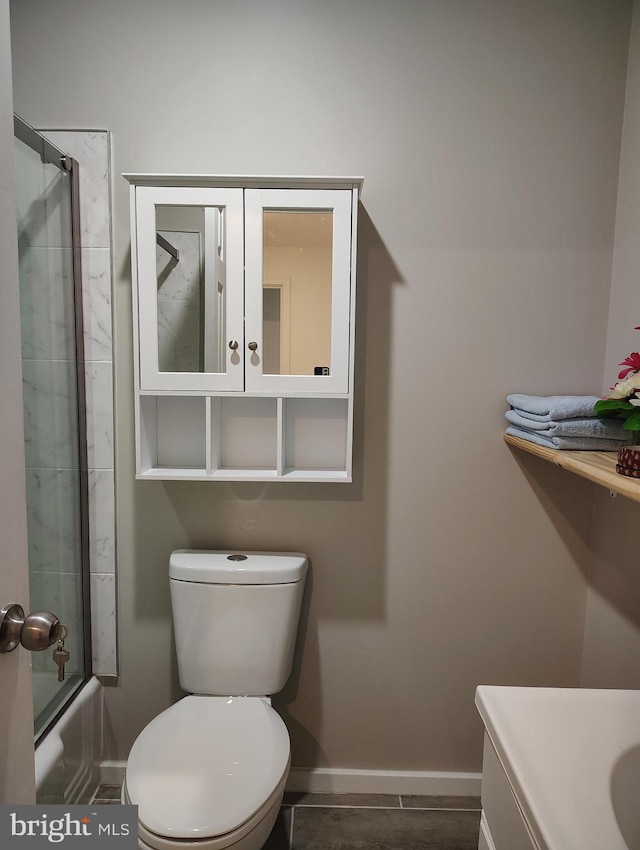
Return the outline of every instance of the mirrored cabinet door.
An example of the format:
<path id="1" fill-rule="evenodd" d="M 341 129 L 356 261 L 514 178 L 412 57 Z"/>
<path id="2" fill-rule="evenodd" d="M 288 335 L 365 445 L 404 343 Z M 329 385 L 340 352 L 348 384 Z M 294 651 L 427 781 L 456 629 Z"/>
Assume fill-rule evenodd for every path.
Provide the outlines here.
<path id="1" fill-rule="evenodd" d="M 248 392 L 297 392 L 327 394 L 347 393 L 349 389 L 351 242 L 352 192 L 347 190 L 265 189 L 245 189 L 245 387 Z"/>
<path id="2" fill-rule="evenodd" d="M 140 387 L 142 391 L 176 390 L 242 391 L 244 387 L 243 205 L 243 193 L 241 188 L 173 187 L 138 187 L 136 202 L 136 238 L 138 277 L 138 316 Z"/>

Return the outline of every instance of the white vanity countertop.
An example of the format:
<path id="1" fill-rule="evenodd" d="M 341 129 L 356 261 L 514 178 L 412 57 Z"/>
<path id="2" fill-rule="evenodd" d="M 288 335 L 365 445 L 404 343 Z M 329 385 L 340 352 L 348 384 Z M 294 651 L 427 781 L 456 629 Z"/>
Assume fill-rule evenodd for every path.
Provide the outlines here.
<path id="1" fill-rule="evenodd" d="M 476 693 L 476 705 L 532 834 L 541 850 L 635 850 L 640 847 L 640 691 L 479 686 Z"/>

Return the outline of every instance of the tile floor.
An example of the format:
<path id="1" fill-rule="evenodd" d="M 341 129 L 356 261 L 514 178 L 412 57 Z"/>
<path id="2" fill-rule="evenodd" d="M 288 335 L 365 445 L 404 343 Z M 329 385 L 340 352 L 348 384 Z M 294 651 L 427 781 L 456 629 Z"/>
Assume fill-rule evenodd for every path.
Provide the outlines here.
<path id="1" fill-rule="evenodd" d="M 480 812 L 480 800 L 476 797 L 445 797 L 369 794 L 310 794 L 287 792 L 277 822 L 263 850 L 476 850 L 478 843 Z M 120 799 L 120 787 L 102 785 L 97 791 L 93 801 L 98 804 L 118 804 Z"/>
<path id="2" fill-rule="evenodd" d="M 90 802 L 101 805 L 106 804 L 120 804 L 121 798 L 121 785 L 100 785 L 94 795 Z"/>

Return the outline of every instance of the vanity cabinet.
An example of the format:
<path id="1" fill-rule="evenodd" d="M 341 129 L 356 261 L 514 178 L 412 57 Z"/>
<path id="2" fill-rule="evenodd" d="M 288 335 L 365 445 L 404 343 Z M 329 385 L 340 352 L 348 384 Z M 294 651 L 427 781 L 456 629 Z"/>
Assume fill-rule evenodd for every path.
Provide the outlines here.
<path id="1" fill-rule="evenodd" d="M 260 177 L 124 174 L 131 185 L 132 255 L 135 353 L 137 477 L 163 479 L 351 481 L 353 394 L 356 222 L 361 178 Z"/>
<path id="2" fill-rule="evenodd" d="M 502 765 L 488 735 L 485 733 L 484 740 L 482 778 L 482 811 L 478 850 L 538 850 L 521 811 Z"/>

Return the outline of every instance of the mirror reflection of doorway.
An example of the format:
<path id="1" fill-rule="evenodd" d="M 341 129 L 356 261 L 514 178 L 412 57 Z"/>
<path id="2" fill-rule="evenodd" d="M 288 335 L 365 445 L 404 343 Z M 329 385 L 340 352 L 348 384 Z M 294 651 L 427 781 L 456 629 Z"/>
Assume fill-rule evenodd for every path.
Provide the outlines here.
<path id="1" fill-rule="evenodd" d="M 290 281 L 286 279 L 276 281 L 265 281 L 263 288 L 263 374 L 290 374 Z"/>
<path id="2" fill-rule="evenodd" d="M 262 374 L 295 375 L 314 375 L 317 365 L 331 365 L 333 285 L 333 230 L 334 216 L 330 210 L 299 209 L 263 209 L 263 256 L 262 268 L 264 289 L 281 286 L 280 359 L 279 368 L 275 368 L 275 354 L 270 366 L 264 361 Z M 285 363 L 284 350 L 284 337 L 288 337 L 289 357 Z M 269 318 L 263 317 L 263 347 L 266 323 L 275 321 L 269 313 Z M 268 307 L 263 296 L 263 309 L 277 309 L 275 302 Z M 275 294 L 266 297 L 276 301 Z"/>

